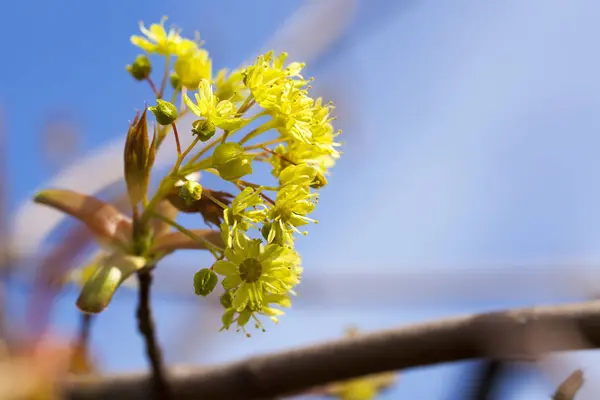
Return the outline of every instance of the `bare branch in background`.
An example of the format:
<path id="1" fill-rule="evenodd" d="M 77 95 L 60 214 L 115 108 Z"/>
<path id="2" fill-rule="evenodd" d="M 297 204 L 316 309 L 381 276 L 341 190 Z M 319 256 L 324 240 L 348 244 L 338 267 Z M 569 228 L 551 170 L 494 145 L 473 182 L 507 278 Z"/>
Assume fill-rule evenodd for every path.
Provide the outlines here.
<path id="1" fill-rule="evenodd" d="M 565 379 L 558 388 L 553 397 L 553 400 L 573 400 L 578 391 L 582 387 L 584 382 L 584 378 L 583 371 L 579 370 L 576 370 Z"/>
<path id="2" fill-rule="evenodd" d="M 227 365 L 210 368 L 172 369 L 171 388 L 175 399 L 262 399 L 305 391 L 317 386 L 376 373 L 478 358 L 533 359 L 545 352 L 600 348 L 600 301 L 564 305 L 529 308 L 457 317 L 409 326 L 398 329 L 363 335 L 271 355 L 251 358 Z M 146 399 L 150 385 L 148 375 L 124 375 L 104 378 L 74 379 L 69 382 L 66 396 L 70 399 Z M 579 332 L 584 340 L 563 340 L 574 331 Z"/>

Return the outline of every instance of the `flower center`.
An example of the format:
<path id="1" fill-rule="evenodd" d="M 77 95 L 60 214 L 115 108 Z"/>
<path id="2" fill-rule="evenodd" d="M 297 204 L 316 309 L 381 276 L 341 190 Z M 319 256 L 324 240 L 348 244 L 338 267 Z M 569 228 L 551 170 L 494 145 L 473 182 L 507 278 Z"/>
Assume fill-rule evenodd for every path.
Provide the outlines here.
<path id="1" fill-rule="evenodd" d="M 262 272 L 262 267 L 259 261 L 253 258 L 246 258 L 239 266 L 239 271 L 241 279 L 246 282 L 250 283 L 258 281 L 261 276 Z"/>

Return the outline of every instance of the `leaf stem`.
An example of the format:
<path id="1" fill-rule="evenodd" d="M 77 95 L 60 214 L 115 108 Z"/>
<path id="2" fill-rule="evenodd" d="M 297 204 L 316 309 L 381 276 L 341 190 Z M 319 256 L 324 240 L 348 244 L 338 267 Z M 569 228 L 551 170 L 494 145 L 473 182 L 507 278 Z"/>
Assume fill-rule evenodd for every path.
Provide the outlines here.
<path id="1" fill-rule="evenodd" d="M 168 224 L 176 229 L 185 235 L 196 241 L 200 242 L 206 245 L 207 249 L 217 258 L 220 256 L 216 254 L 225 250 L 207 240 L 195 234 L 191 231 L 179 224 L 175 221 L 168 218 L 156 212 L 152 212 L 152 215 L 156 218 Z"/>

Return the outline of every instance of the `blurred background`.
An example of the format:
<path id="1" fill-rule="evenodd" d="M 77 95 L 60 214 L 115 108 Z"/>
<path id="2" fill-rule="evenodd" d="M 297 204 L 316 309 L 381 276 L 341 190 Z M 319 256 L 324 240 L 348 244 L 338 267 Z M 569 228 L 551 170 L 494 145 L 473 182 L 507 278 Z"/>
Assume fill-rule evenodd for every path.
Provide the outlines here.
<path id="1" fill-rule="evenodd" d="M 188 34 L 197 29 L 213 59 L 214 69 L 237 67 L 265 49 L 286 50 L 292 59 L 308 62 L 307 74 L 315 77 L 314 91 L 337 105 L 338 126 L 343 129 L 344 153 L 321 197 L 315 218 L 321 220 L 299 244 L 306 273 L 293 307 L 276 326 L 249 338 L 234 332 L 219 333 L 221 309 L 193 294 L 192 276 L 210 260 L 193 252 L 181 252 L 165 260 L 157 272 L 153 302 L 159 335 L 168 363 L 211 364 L 341 337 L 349 326 L 370 331 L 460 314 L 593 298 L 600 293 L 600 156 L 600 3 L 593 0 L 505 0 L 501 2 L 416 0 L 208 1 L 48 2 L 25 0 L 2 4 L 6 16 L 0 29 L 5 41 L 4 62 L 0 63 L 1 220 L 5 269 L 12 269 L 2 290 L 6 327 L 20 332 L 32 326 L 69 337 L 77 336 L 81 317 L 74 305 L 78 288 L 68 287 L 55 298 L 35 300 L 35 272 L 76 225 L 30 203 L 31 194 L 43 187 L 58 186 L 109 195 L 125 186 L 110 176 L 118 170 L 129 119 L 152 95 L 147 86 L 133 81 L 124 68 L 139 52 L 128 40 L 138 32 L 138 20 L 153 24 L 165 15 Z M 92 322 L 91 351 L 102 372 L 138 371 L 148 367 L 135 320 L 136 292 L 120 289 L 110 307 Z M 510 370 L 498 399 L 545 399 L 574 368 L 583 368 L 588 378 L 577 400 L 595 399 L 600 389 L 600 358 L 592 351 L 553 356 L 543 370 L 517 366 Z M 402 371 L 396 384 L 379 398 L 464 399 L 479 374 L 480 363 L 474 362 Z M 66 253 L 56 259 L 69 265 L 80 262 L 81 254 Z M 202 223 L 195 216 L 188 223 Z"/>

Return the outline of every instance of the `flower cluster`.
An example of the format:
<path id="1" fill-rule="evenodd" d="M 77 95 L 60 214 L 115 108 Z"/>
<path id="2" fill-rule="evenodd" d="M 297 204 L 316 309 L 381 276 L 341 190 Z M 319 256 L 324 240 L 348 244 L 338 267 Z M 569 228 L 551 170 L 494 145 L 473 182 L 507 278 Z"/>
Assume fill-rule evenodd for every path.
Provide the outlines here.
<path id="1" fill-rule="evenodd" d="M 160 259 L 178 249 L 200 249 L 210 251 L 216 259 L 210 268 L 201 269 L 194 277 L 195 292 L 200 296 L 210 295 L 219 283 L 222 287 L 223 329 L 233 327 L 245 332 L 249 322 L 264 330 L 259 317 L 264 316 L 276 322 L 290 304 L 302 274 L 301 259 L 295 248 L 295 240 L 306 233 L 303 226 L 318 222 L 310 217 L 316 206 L 320 189 L 326 185 L 328 172 L 340 155 L 331 116 L 332 105 L 309 96 L 310 80 L 302 76 L 304 64 L 296 62 L 286 63 L 287 55 L 270 52 L 259 56 L 253 64 L 234 70 L 224 69 L 213 74 L 210 56 L 199 40 L 182 37 L 180 29 L 171 28 L 167 31 L 164 17 L 158 24 L 140 25 L 143 36 L 131 36 L 131 42 L 144 51 L 126 68 L 134 79 L 149 83 L 157 102 L 135 118 L 128 132 L 124 155 L 126 179 L 132 218 L 120 214 L 118 210 L 89 196 L 62 191 L 46 192 L 36 197 L 36 201 L 59 209 L 84 221 L 101 241 L 110 243 L 110 249 L 101 259 L 90 264 L 81 277 L 83 287 L 78 306 L 86 312 L 100 312 L 108 305 L 116 289 L 130 276 L 147 268 L 153 268 Z M 165 137 L 171 133 L 177 145 L 177 160 L 171 171 L 162 180 L 153 194 L 148 193 L 150 177 L 155 157 Z M 212 173 L 234 186 L 236 195 L 214 190 L 189 177 L 202 171 Z M 175 221 L 178 212 L 202 214 L 204 221 L 220 229 L 187 229 Z M 253 183 L 253 171 L 259 162 L 270 168 L 272 182 Z M 159 86 L 154 83 L 151 57 L 164 57 L 166 67 Z M 192 114 L 195 118 L 187 132 L 177 127 L 180 116 Z M 97 204 L 98 215 L 86 214 L 79 204 Z M 190 135 L 191 143 L 186 149 L 181 148 L 180 135 Z M 146 118 L 151 112 L 157 120 L 153 130 L 149 130 Z M 166 84 L 170 80 L 172 88 L 171 101 L 166 101 Z"/>

